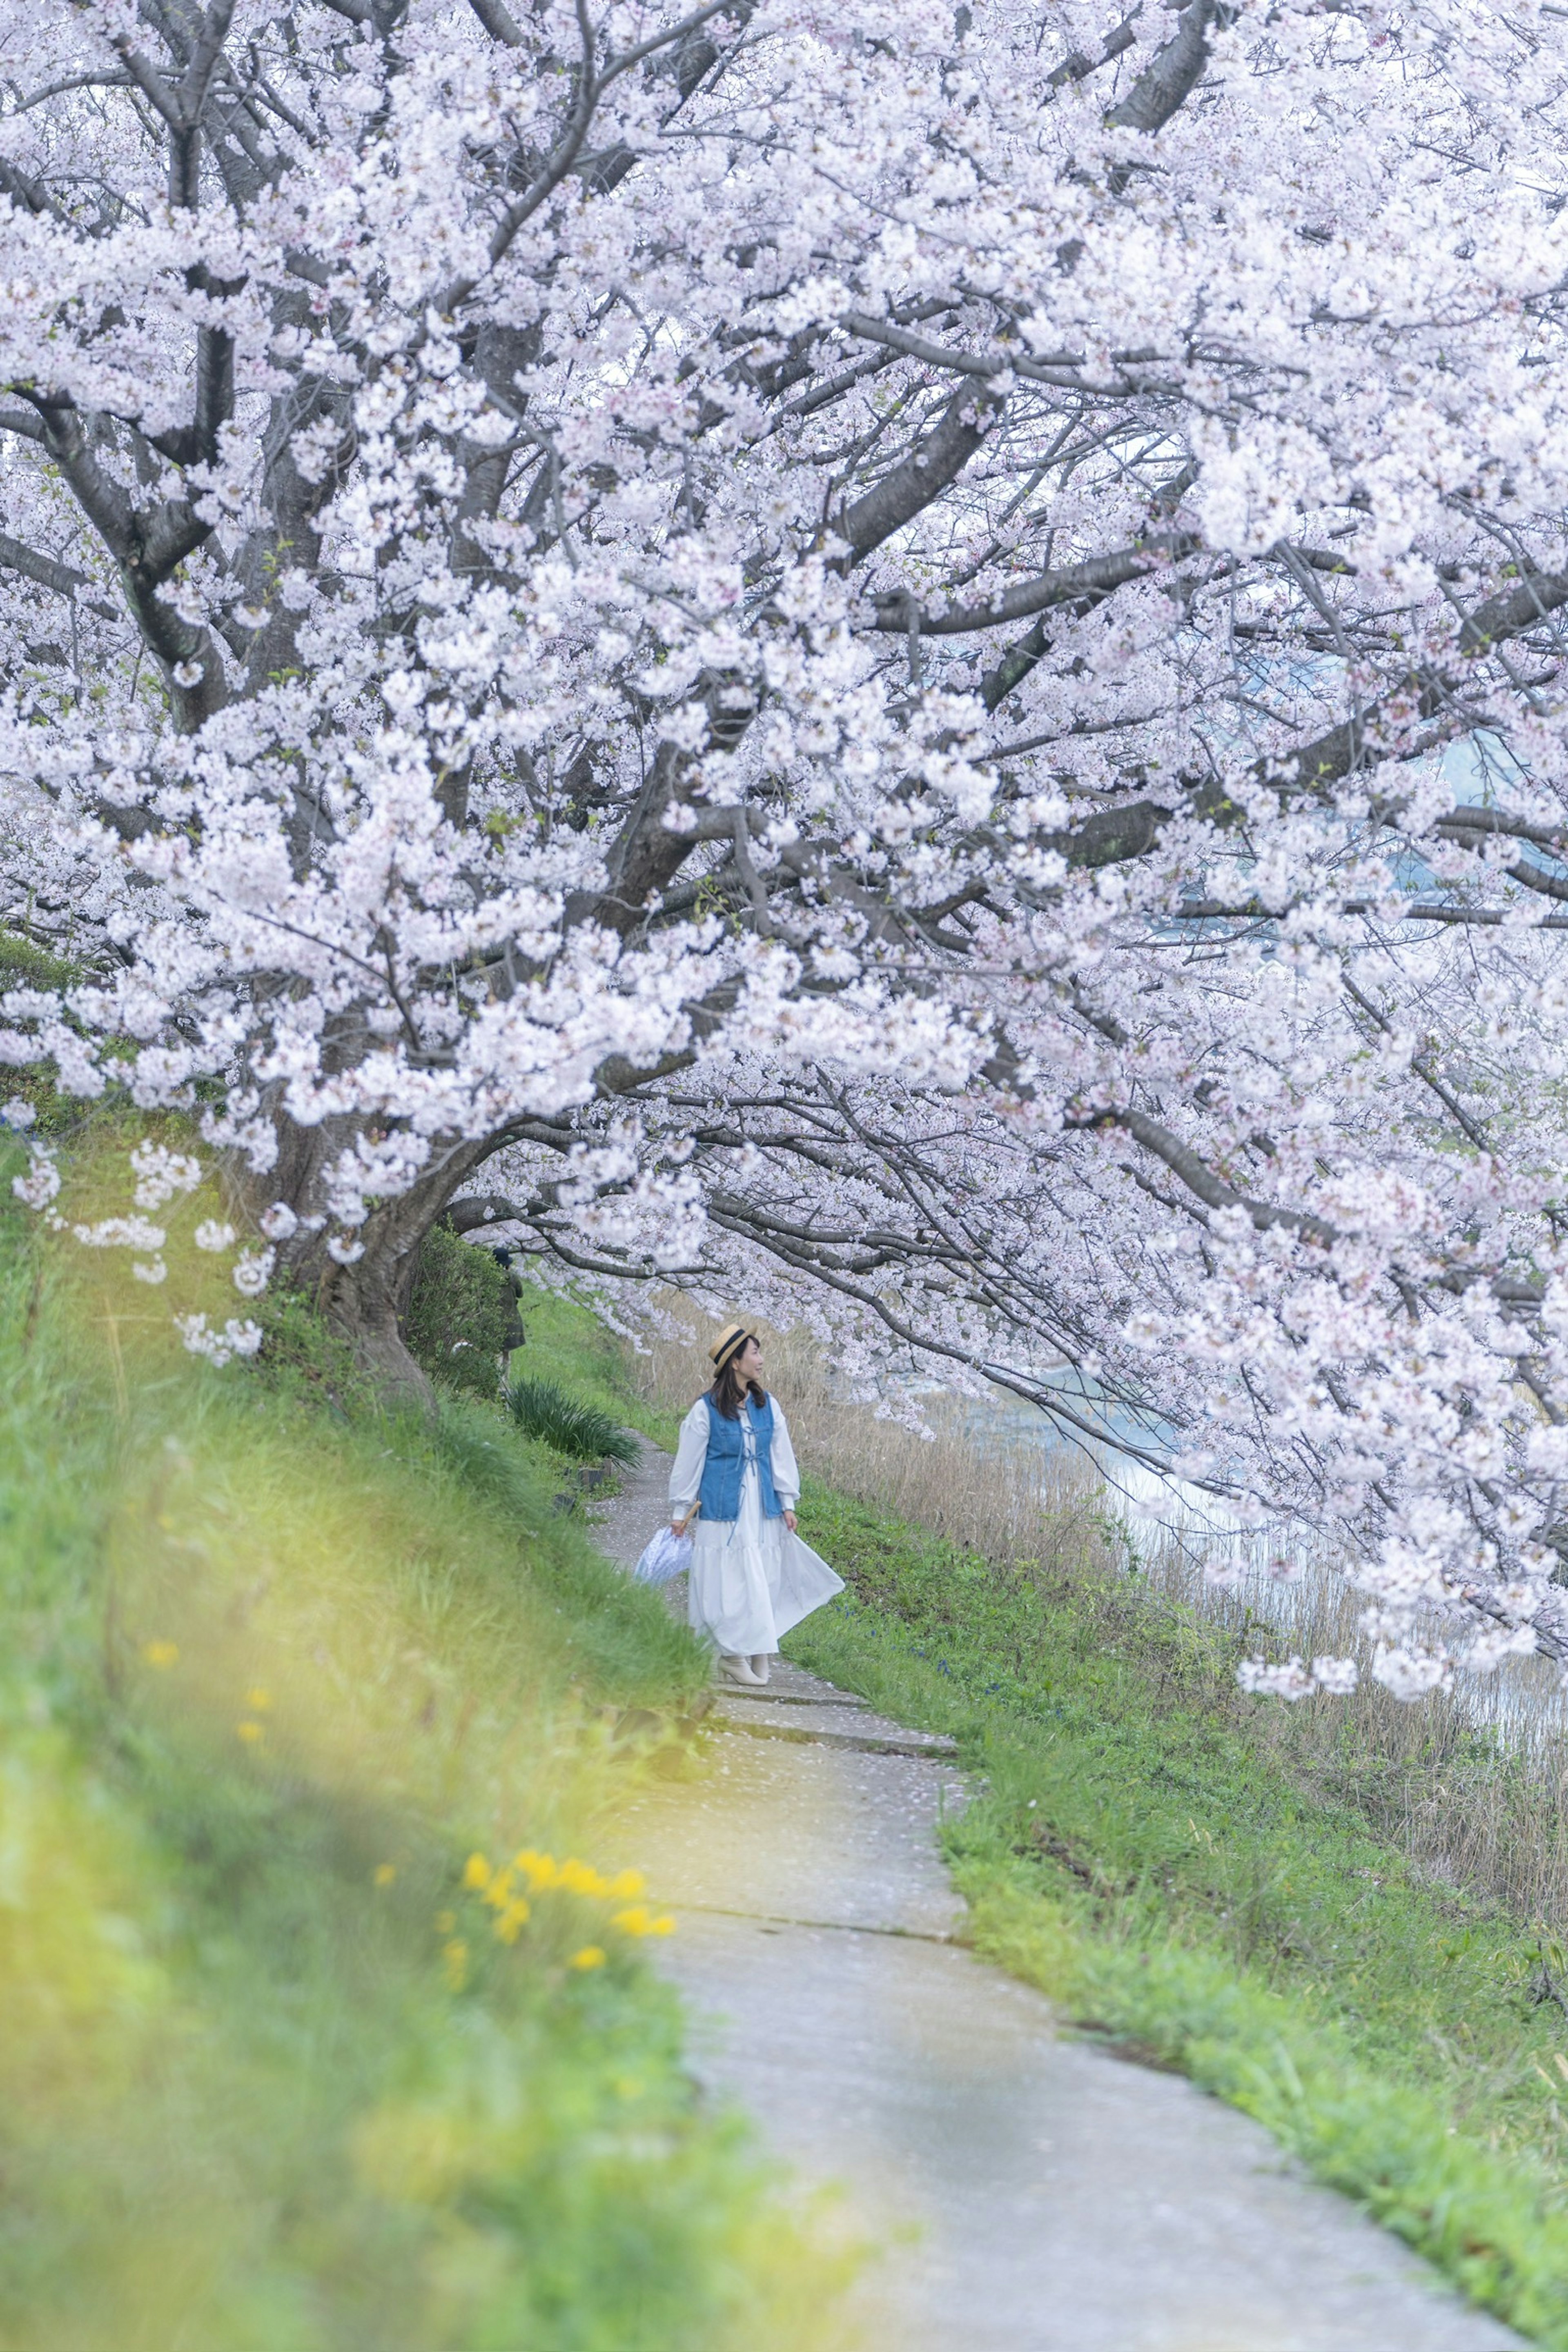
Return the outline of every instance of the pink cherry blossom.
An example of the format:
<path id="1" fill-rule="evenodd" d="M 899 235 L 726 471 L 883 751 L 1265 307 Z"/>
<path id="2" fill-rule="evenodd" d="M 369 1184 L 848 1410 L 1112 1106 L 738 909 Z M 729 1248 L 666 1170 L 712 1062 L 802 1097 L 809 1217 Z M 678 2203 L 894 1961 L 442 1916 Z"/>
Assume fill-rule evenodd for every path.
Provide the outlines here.
<path id="1" fill-rule="evenodd" d="M 1373 1675 L 1409 1696 L 1535 1643 L 1568 1661 L 1567 782 L 1562 622 L 1568 610 L 1568 22 L 1539 0 L 1191 0 L 1173 9 L 738 0 L 684 12 L 618 0 L 216 0 L 183 13 L 92 0 L 0 0 L 0 915 L 64 964 L 6 971 L 0 1061 L 193 1122 L 256 1237 L 234 1279 L 305 1279 L 387 1378 L 415 1379 L 397 1328 L 418 1244 L 437 1216 L 528 1247 L 542 1278 L 589 1280 L 629 1326 L 668 1282 L 818 1330 L 850 1385 L 886 1390 L 889 1368 L 1011 1391 L 1057 1426 L 1209 1487 L 1238 1519 L 1342 1558 L 1366 1599 Z M 146 1145 L 133 1205 L 173 1199 L 195 1157 Z M 1343 1689 L 1349 1664 L 1271 1668 L 1258 1689 Z M 258 1327 L 194 1319 L 185 1344 L 226 1360 Z M 40 1148 L 13 1190 L 51 1217 L 60 1171 Z"/>

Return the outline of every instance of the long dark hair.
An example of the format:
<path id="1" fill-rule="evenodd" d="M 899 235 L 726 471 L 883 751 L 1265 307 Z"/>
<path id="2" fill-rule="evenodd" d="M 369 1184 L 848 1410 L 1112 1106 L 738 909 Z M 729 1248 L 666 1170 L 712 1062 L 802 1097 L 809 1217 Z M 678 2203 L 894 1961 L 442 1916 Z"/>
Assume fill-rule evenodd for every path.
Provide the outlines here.
<path id="1" fill-rule="evenodd" d="M 728 1419 L 737 1420 L 748 1395 L 760 1411 L 768 1403 L 767 1392 L 758 1382 L 743 1379 L 738 1370 L 738 1359 L 745 1345 L 744 1341 L 715 1376 L 710 1391 L 716 1409 Z"/>

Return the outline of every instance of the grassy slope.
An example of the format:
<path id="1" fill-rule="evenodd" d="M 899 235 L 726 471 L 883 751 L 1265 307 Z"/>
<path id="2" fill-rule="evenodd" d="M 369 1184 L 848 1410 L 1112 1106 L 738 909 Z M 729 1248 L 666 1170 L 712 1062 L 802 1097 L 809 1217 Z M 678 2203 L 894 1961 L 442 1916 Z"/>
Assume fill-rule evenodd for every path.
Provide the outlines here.
<path id="1" fill-rule="evenodd" d="M 529 1288 L 520 1303 L 526 1333 L 526 1346 L 513 1356 L 513 1370 L 521 1375 L 555 1381 L 574 1395 L 614 1413 L 621 1421 L 669 1447 L 676 1443 L 680 1415 L 651 1405 L 635 1396 L 626 1381 L 625 1344 L 568 1294 Z"/>
<path id="2" fill-rule="evenodd" d="M 737 2126 L 699 2110 L 682 2062 L 678 2009 L 596 1894 L 542 1893 L 510 1944 L 461 1876 L 470 1849 L 593 1853 L 594 1822 L 640 1769 L 613 1746 L 605 1703 L 678 1707 L 703 1675 L 701 1658 L 654 1598 L 630 1588 L 550 1506 L 557 1473 L 484 1406 L 447 1405 L 437 1428 L 378 1417 L 300 1307 L 275 1309 L 271 1378 L 198 1365 L 172 1341 L 174 1306 L 223 1307 L 217 1271 L 169 1247 L 173 1278 L 154 1295 L 108 1268 L 108 1253 L 45 1253 L 13 1213 L 0 1214 L 0 2348 L 19 2352 L 604 2352 L 835 2342 L 828 2272 L 782 2221 Z M 199 1200 L 162 1213 L 173 1228 L 212 1208 Z"/>
<path id="3" fill-rule="evenodd" d="M 1303 1789 L 1248 1736 L 1227 1645 L 1207 1627 L 1127 1586 L 1047 1588 L 1026 1570 L 1003 1571 L 807 1483 L 805 1530 L 850 1582 L 852 1591 L 791 1635 L 789 1654 L 916 1725 L 956 1733 L 987 1782 L 948 1841 L 979 1950 L 1040 1986 L 1082 2023 L 1156 2055 L 1261 2118 L 1323 2179 L 1354 2194 L 1480 2301 L 1547 2346 L 1568 2347 L 1567 2017 L 1558 1997 L 1562 1955 L 1488 1906 L 1420 1878 L 1355 1809 Z"/>

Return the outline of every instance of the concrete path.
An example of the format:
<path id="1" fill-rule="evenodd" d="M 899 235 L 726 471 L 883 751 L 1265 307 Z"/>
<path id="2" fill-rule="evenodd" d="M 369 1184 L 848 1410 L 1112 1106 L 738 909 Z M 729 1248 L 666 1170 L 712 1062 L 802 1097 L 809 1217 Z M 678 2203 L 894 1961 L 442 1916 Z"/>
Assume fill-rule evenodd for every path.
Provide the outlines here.
<path id="1" fill-rule="evenodd" d="M 648 1791 L 616 1823 L 617 1862 L 640 1865 L 679 1926 L 661 1957 L 693 2008 L 695 2061 L 706 2084 L 748 2108 L 769 2143 L 810 2184 L 840 2184 L 847 2216 L 886 2251 L 868 2273 L 862 2305 L 868 2352 L 1499 2352 L 1521 2339 L 1457 2301 L 1423 2263 L 1342 2199 L 1307 2181 L 1258 2125 L 1173 2077 L 1063 2036 L 1041 1997 L 959 1948 L 963 1911 L 942 1867 L 934 1835 L 942 1810 L 963 1803 L 963 1786 L 941 1743 L 881 1720 L 856 1698 L 785 1666 L 762 1698 L 726 1693 L 705 1779 Z M 647 1447 L 643 1468 L 601 1517 L 600 1540 L 628 1565 L 661 1520 L 667 1458 Z"/>

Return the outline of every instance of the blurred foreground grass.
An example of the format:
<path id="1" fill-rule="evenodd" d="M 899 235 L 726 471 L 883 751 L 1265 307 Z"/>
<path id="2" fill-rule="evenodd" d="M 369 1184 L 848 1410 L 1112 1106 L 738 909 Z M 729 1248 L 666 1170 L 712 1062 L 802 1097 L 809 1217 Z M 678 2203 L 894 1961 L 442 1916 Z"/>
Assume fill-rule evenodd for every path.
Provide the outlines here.
<path id="1" fill-rule="evenodd" d="M 837 2261 L 780 2200 L 739 2123 L 702 2109 L 683 2064 L 678 2005 L 639 1956 L 653 1915 L 592 1871 L 596 1825 L 645 1768 L 613 1738 L 617 1706 L 678 1711 L 705 1677 L 702 1657 L 658 1603 L 598 1559 L 579 1526 L 550 1508 L 558 1473 L 489 1406 L 447 1399 L 436 1423 L 382 1415 L 300 1301 L 279 1301 L 259 1363 L 216 1371 L 183 1353 L 169 1324 L 174 1307 L 225 1310 L 219 1269 L 169 1246 L 170 1283 L 155 1294 L 10 1209 L 8 1163 L 0 1167 L 0 2348 L 24 2352 L 815 2352 L 836 2342 Z"/>

